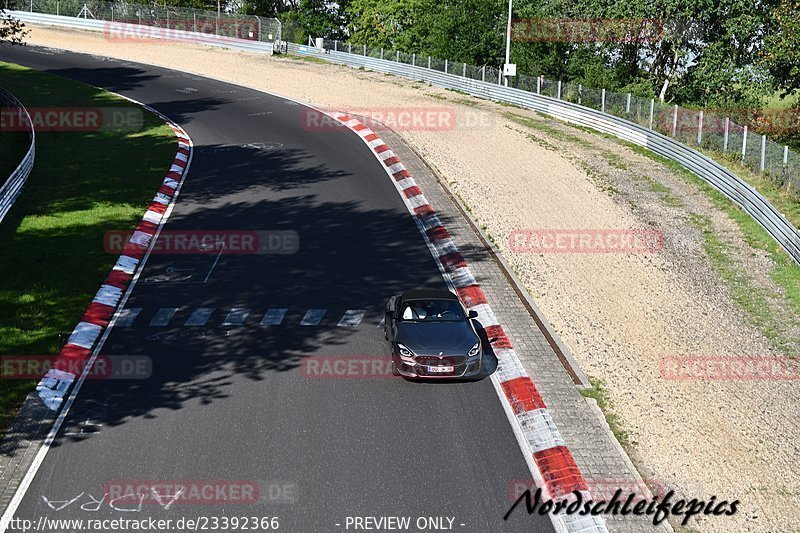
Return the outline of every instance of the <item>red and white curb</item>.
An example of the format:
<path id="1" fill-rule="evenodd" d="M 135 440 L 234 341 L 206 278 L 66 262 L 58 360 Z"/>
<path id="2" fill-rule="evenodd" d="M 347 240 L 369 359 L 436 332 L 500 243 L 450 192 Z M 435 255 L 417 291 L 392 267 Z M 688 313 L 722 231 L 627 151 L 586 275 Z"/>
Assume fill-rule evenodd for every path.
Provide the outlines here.
<path id="1" fill-rule="evenodd" d="M 185 176 L 192 153 L 192 142 L 184 130 L 159 114 L 165 119 L 178 138 L 178 151 L 163 182 L 118 260 L 59 354 L 53 366 L 36 386 L 40 398 L 48 408 L 54 411 L 59 410 L 72 383 L 77 379 L 76 375 L 56 368 L 82 368 L 89 365 L 93 349 L 119 307 L 123 296 L 134 278 L 137 269 L 141 266 L 153 240 L 166 220 Z"/>
<path id="2" fill-rule="evenodd" d="M 522 364 L 457 246 L 407 169 L 380 137 L 357 119 L 343 113 L 331 112 L 327 114 L 356 133 L 370 148 L 389 174 L 421 231 L 447 282 L 457 293 L 468 310 L 475 311 L 489 338 L 493 338 L 492 347 L 498 362 L 497 372 L 491 378 L 511 421 L 537 486 L 542 489 L 543 497 L 557 500 L 567 497 L 574 491 L 581 491 L 584 502 L 591 499 L 588 486 L 583 477 L 534 384 Z M 598 516 L 559 515 L 550 514 L 556 530 L 571 532 L 607 532 L 604 520 Z"/>

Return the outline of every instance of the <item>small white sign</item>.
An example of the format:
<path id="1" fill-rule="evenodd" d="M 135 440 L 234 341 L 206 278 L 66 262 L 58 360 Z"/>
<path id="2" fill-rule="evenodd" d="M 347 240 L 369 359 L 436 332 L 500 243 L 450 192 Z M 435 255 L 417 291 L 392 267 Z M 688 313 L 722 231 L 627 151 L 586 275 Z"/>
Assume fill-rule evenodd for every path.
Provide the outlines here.
<path id="1" fill-rule="evenodd" d="M 504 64 L 503 69 L 503 75 L 506 76 L 516 76 L 516 69 L 517 65 L 515 64 Z"/>

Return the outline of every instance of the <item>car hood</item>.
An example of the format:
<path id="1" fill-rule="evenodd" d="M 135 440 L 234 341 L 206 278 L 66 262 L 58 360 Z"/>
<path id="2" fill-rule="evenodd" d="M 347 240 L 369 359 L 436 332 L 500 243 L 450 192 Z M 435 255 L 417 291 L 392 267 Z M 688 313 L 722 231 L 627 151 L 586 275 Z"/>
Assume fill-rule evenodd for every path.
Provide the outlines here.
<path id="1" fill-rule="evenodd" d="M 476 334 L 466 322 L 398 322 L 397 327 L 396 341 L 403 344 L 417 355 L 437 355 L 441 352 L 445 355 L 466 355 L 478 340 Z"/>

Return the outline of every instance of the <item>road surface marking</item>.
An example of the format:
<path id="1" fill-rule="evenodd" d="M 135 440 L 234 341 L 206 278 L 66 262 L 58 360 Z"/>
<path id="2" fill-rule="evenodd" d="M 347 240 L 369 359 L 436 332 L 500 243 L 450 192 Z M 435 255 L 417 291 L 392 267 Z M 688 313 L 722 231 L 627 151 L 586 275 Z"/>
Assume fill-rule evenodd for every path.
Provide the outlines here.
<path id="1" fill-rule="evenodd" d="M 314 326 L 319 324 L 325 315 L 328 309 L 309 309 L 306 313 L 300 323 L 301 326 Z"/>
<path id="2" fill-rule="evenodd" d="M 346 312 L 337 325 L 339 327 L 357 327 L 362 320 L 366 312 L 365 310 L 347 310 Z"/>
<path id="3" fill-rule="evenodd" d="M 176 312 L 178 308 L 160 308 L 150 323 L 150 326 L 164 327 L 167 326 L 173 316 Z"/>
<path id="4" fill-rule="evenodd" d="M 197 308 L 186 321 L 184 325 L 187 326 L 202 326 L 206 325 L 208 321 L 214 310 L 214 308 Z"/>
<path id="5" fill-rule="evenodd" d="M 281 324 L 288 309 L 284 308 L 270 308 L 266 313 L 260 323 L 261 326 L 276 326 Z"/>
<path id="6" fill-rule="evenodd" d="M 116 323 L 116 327 L 130 327 L 141 312 L 143 308 L 129 308 L 121 310 L 118 316 Z"/>
<path id="7" fill-rule="evenodd" d="M 240 326 L 244 324 L 250 313 L 250 308 L 233 308 L 228 314 L 225 320 L 222 325 L 225 326 Z"/>

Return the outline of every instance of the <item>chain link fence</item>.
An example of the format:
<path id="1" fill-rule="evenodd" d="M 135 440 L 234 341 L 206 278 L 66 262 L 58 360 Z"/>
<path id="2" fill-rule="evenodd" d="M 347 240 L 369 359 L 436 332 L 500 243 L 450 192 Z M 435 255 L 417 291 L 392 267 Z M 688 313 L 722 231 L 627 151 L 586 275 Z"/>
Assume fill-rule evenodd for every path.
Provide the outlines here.
<path id="1" fill-rule="evenodd" d="M 2 0 L 5 9 L 98 20 L 109 22 L 107 37 L 115 39 L 146 37 L 147 33 L 125 25 L 135 25 L 157 28 L 167 36 L 179 31 L 196 32 L 219 37 L 278 43 L 282 38 L 282 28 L 278 19 L 223 12 L 219 13 L 191 8 L 101 0 Z"/>
<path id="2" fill-rule="evenodd" d="M 764 117 L 759 110 L 724 112 L 684 108 L 627 93 L 619 93 L 572 83 L 550 80 L 540 76 L 519 74 L 507 81 L 509 86 L 602 111 L 671 137 L 691 147 L 703 149 L 720 159 L 738 161 L 754 172 L 765 174 L 780 185 L 785 186 L 800 196 L 800 154 L 787 146 L 766 138 L 772 133 L 800 132 L 800 112 L 789 110 Z M 467 78 L 504 85 L 505 81 L 499 69 L 487 65 L 479 66 L 391 50 L 367 48 L 339 41 L 325 40 L 325 50 L 355 53 L 416 66 Z M 747 128 L 739 123 L 756 125 Z"/>

